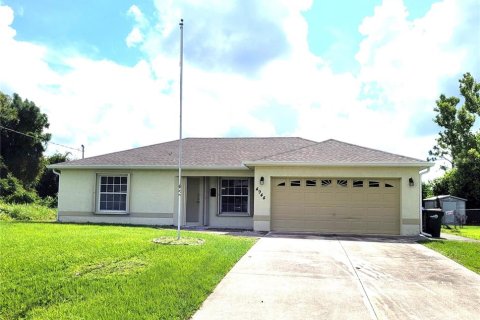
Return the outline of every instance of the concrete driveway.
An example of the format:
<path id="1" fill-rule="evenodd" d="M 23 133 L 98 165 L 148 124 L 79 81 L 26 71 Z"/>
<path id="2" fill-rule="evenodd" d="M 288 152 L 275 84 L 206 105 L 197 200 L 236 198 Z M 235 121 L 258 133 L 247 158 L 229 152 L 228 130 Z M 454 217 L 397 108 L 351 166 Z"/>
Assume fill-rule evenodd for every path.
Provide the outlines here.
<path id="1" fill-rule="evenodd" d="M 437 253 L 406 238 L 329 237 L 273 235 L 261 239 L 230 271 L 204 303 L 192 319 L 381 319 L 478 319 L 480 312 L 480 276 Z"/>

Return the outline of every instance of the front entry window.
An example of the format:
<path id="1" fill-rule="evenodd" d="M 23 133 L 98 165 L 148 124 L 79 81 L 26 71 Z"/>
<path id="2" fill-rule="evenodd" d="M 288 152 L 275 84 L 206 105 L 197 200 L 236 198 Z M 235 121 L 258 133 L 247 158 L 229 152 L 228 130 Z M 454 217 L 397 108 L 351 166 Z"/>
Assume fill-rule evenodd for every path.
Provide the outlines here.
<path id="1" fill-rule="evenodd" d="M 236 214 L 249 215 L 249 194 L 250 182 L 249 178 L 222 178 L 221 181 L 220 209 L 220 214 Z"/>

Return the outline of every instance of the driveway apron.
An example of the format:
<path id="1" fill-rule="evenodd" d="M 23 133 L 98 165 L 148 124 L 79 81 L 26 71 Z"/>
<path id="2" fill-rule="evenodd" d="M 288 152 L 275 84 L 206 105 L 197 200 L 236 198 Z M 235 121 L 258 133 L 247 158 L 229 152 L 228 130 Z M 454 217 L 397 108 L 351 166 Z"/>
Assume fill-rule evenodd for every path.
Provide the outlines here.
<path id="1" fill-rule="evenodd" d="M 330 237 L 273 235 L 274 236 L 261 238 L 233 268 L 220 283 L 192 319 L 427 319 L 476 319 L 480 313 L 480 276 L 445 257 L 406 238 Z"/>

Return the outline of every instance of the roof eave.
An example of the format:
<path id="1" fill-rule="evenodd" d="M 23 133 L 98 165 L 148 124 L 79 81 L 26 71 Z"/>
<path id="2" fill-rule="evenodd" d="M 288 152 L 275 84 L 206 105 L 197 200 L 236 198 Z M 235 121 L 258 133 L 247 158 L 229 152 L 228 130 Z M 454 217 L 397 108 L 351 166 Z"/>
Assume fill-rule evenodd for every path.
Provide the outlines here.
<path id="1" fill-rule="evenodd" d="M 438 195 L 440 196 L 436 196 L 423 199 L 425 201 L 436 201 L 438 199 L 454 198 L 457 199 L 467 201 L 469 200 L 467 199 L 455 196 L 449 195 Z"/>
<path id="2" fill-rule="evenodd" d="M 242 164 L 248 167 L 263 166 L 303 166 L 326 167 L 386 167 L 417 167 L 422 169 L 426 169 L 430 167 L 434 166 L 434 163 L 427 162 L 423 162 L 393 163 L 387 163 L 383 162 L 373 163 L 351 162 L 326 163 L 312 162 L 306 162 L 284 161 L 247 161 Z"/>
<path id="3" fill-rule="evenodd" d="M 141 170 L 177 170 L 179 166 L 171 165 L 86 165 L 76 164 L 67 165 L 57 164 L 47 165 L 47 168 L 52 169 L 87 169 L 120 170 L 134 170 L 132 169 Z M 251 170 L 244 166 L 190 166 L 182 166 L 183 170 L 240 170 Z"/>

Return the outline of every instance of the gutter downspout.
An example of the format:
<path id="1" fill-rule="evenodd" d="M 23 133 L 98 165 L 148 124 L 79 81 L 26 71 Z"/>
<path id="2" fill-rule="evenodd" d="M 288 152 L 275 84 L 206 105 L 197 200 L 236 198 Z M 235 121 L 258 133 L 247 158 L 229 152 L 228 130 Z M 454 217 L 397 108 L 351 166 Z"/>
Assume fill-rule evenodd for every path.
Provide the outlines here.
<path id="1" fill-rule="evenodd" d="M 419 196 L 420 200 L 419 214 L 420 228 L 420 234 L 424 233 L 423 232 L 423 226 L 422 205 L 423 201 L 422 192 L 422 176 L 430 171 L 431 167 L 427 167 L 429 168 L 424 169 L 419 172 L 420 180 Z"/>
<path id="2" fill-rule="evenodd" d="M 59 177 L 60 180 L 61 171 L 60 173 L 60 171 L 56 171 L 56 169 L 52 169 L 52 172 Z M 59 217 L 58 202 L 58 193 L 57 196 L 57 214 L 56 221 L 59 222 Z"/>

